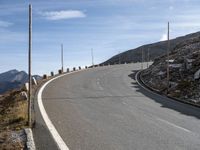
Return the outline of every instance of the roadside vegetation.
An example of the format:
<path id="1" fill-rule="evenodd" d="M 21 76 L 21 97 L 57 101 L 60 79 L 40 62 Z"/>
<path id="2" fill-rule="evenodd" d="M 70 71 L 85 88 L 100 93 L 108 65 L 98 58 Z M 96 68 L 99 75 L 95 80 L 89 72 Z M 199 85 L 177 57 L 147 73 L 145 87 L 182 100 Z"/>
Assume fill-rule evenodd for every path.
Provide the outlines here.
<path id="1" fill-rule="evenodd" d="M 15 91 L 8 92 L 0 97 L 0 149 L 3 150 L 20 150 L 25 148 L 25 141 L 26 139 L 25 134 L 23 128 L 26 127 L 27 123 L 27 101 L 21 94 L 21 90 L 13 90 Z"/>

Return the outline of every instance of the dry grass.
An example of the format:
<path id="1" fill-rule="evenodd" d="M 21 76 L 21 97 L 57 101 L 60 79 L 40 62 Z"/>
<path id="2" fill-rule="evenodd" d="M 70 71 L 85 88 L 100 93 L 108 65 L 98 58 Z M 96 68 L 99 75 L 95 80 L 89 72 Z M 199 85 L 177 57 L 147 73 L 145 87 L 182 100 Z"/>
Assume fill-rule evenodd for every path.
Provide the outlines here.
<path id="1" fill-rule="evenodd" d="M 18 134 L 22 132 L 24 130 L 22 130 L 27 124 L 27 100 L 23 99 L 20 95 L 21 91 L 20 90 L 18 91 L 12 91 L 7 93 L 2 97 L 0 99 L 0 149 L 5 150 L 20 150 L 24 149 L 24 144 L 23 140 L 20 140 L 20 138 Z M 21 134 L 24 135 L 24 133 Z"/>
<path id="2" fill-rule="evenodd" d="M 0 131 L 7 129 L 18 130 L 26 126 L 27 118 L 27 101 L 22 99 L 21 100 L 20 92 L 22 91 L 12 91 L 14 92 L 10 92 L 7 96 L 6 94 L 3 99 L 0 102 Z"/>
<path id="3" fill-rule="evenodd" d="M 28 101 L 24 99 L 21 96 L 21 91 L 25 91 L 25 90 L 24 86 L 21 90 L 16 90 L 10 91 L 3 95 L 0 95 L 0 150 L 20 150 L 24 149 L 25 145 L 25 140 L 23 139 L 26 139 L 25 134 L 23 131 L 23 128 L 27 127 L 28 119 Z M 33 93 L 31 94 L 35 95 L 37 88 L 41 86 L 45 81 L 46 80 L 41 80 L 38 84 L 38 86 L 34 86 L 32 87 Z M 34 121 L 34 112 L 32 112 L 33 113 L 32 115 Z M 20 137 L 22 136 L 23 138 Z"/>

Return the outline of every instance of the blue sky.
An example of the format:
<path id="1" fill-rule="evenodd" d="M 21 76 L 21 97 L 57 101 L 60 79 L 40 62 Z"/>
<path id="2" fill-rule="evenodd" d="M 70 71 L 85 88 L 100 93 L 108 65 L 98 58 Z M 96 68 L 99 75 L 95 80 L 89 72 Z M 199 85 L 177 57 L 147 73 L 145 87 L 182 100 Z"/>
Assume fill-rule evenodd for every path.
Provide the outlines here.
<path id="1" fill-rule="evenodd" d="M 64 46 L 64 62 L 65 68 L 69 67 L 91 65 L 91 48 L 94 48 L 94 63 L 101 63 L 114 55 L 129 49 L 135 48 L 141 45 L 159 41 L 166 39 L 167 22 L 170 21 L 171 28 L 170 31 L 170 37 L 173 38 L 190 33 L 200 31 L 200 0 L 31 0 L 0 0 L 0 51 L 1 55 L 0 64 L 0 73 L 12 69 L 24 70 L 27 71 L 28 37 L 28 4 L 31 3 L 33 8 L 33 47 L 32 52 L 33 66 L 33 74 L 43 74 L 60 69 L 60 46 L 62 42 Z"/>

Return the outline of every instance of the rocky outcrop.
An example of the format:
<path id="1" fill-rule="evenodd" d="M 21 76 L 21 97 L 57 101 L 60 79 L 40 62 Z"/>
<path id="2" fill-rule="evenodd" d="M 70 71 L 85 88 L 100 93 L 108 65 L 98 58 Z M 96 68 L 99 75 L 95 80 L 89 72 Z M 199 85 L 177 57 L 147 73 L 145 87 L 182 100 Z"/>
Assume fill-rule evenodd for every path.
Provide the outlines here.
<path id="1" fill-rule="evenodd" d="M 169 82 L 168 84 L 167 77 L 167 59 L 166 55 L 164 55 L 156 59 L 155 60 L 153 64 L 147 69 L 142 72 L 141 77 L 145 83 L 146 84 L 151 87 L 163 93 L 173 97 L 182 99 L 193 102 L 194 103 L 200 103 L 200 76 L 199 72 L 200 68 L 200 36 L 195 36 L 197 37 L 191 37 L 177 44 L 171 51 L 169 57 Z"/>

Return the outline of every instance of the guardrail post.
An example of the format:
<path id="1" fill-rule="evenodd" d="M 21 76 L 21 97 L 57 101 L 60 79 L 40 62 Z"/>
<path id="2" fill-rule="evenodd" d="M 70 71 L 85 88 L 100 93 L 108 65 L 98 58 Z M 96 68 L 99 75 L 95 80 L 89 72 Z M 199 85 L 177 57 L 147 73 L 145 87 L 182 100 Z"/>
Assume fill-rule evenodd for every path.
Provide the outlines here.
<path id="1" fill-rule="evenodd" d="M 60 74 L 62 74 L 63 73 L 61 69 L 59 69 L 58 72 Z"/>
<path id="2" fill-rule="evenodd" d="M 43 79 L 48 79 L 48 77 L 45 73 L 43 76 Z"/>

